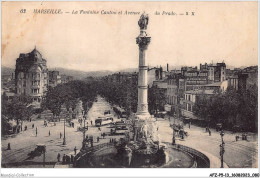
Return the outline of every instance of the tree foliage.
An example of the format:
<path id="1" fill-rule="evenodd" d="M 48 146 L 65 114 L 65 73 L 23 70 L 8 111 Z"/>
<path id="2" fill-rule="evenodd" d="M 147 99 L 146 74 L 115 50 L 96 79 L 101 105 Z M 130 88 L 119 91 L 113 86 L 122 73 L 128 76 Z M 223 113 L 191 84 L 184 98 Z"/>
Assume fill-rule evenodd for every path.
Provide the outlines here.
<path id="1" fill-rule="evenodd" d="M 3 128 L 3 126 L 7 126 L 7 123 L 12 120 L 16 121 L 16 124 L 19 125 L 19 123 L 30 118 L 34 111 L 33 106 L 29 104 L 33 103 L 32 102 L 32 98 L 26 95 L 15 96 L 10 100 L 6 99 L 8 98 L 4 96 L 6 95 L 1 95 L 3 96 L 2 98 L 2 129 L 5 130 L 5 128 Z"/>
<path id="2" fill-rule="evenodd" d="M 225 93 L 221 94 L 222 93 L 211 96 L 202 95 L 196 98 L 196 102 L 193 108 L 193 111 L 195 115 L 208 121 L 208 122 L 212 127 L 218 123 L 223 123 L 225 127 L 231 129 L 235 125 L 241 125 L 244 129 L 249 131 L 256 130 L 257 114 L 257 106 L 258 108 L 257 99 L 257 88 L 258 87 L 254 86 L 244 92 L 238 92 L 234 90 L 229 88 Z"/>
<path id="3" fill-rule="evenodd" d="M 74 110 L 77 99 L 78 99 L 82 100 L 84 109 L 90 108 L 97 94 L 98 86 L 96 82 L 95 81 L 87 82 L 75 80 L 65 84 L 61 84 L 53 88 L 49 88 L 45 98 L 43 102 L 42 101 L 42 106 L 44 109 L 48 109 L 52 111 L 54 115 L 58 116 L 60 114 L 61 110 L 61 104 L 65 104 L 67 109 L 72 108 Z"/>

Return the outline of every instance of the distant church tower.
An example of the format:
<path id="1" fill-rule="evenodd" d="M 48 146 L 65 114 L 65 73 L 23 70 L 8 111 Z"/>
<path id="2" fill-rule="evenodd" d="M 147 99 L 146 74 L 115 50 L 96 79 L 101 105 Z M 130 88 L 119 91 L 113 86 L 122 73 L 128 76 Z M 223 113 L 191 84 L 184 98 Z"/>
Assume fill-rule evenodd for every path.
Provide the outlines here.
<path id="1" fill-rule="evenodd" d="M 48 70 L 46 64 L 46 60 L 42 58 L 42 56 L 39 51 L 35 48 L 32 52 L 24 54 L 22 52 L 16 60 L 15 79 L 16 93 L 19 95 L 24 94 L 33 97 L 33 103 L 38 104 L 42 101 L 42 97 L 46 94 L 47 90 L 48 80 Z"/>

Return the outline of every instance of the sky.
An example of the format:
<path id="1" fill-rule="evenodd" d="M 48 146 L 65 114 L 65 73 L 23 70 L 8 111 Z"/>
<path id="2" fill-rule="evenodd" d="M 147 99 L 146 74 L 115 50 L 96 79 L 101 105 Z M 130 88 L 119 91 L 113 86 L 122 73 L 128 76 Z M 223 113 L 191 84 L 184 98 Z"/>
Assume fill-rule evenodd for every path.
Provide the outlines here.
<path id="1" fill-rule="evenodd" d="M 36 47 L 47 61 L 47 67 L 52 68 L 59 67 L 84 71 L 110 70 L 114 71 L 126 68 L 138 68 L 139 49 L 135 39 L 140 33 L 138 23 L 140 15 L 126 15 L 124 11 L 133 12 L 146 12 L 149 16 L 149 22 L 147 32 L 151 37 L 151 42 L 147 50 L 146 57 L 150 66 L 165 66 L 168 62 L 172 68 L 179 66 L 197 66 L 201 63 L 221 62 L 224 61 L 227 65 L 236 67 L 258 65 L 258 47 L 257 2 L 2 2 L 2 29 L 1 62 L 2 66 L 15 68 L 15 63 L 20 53 L 27 53 L 32 51 Z M 61 9 L 62 14 L 39 14 L 33 13 L 35 9 Z M 99 14 L 79 14 L 80 10 L 89 11 L 99 11 Z M 102 9 L 104 11 L 113 11 L 117 14 L 101 14 Z M 177 15 L 166 15 L 162 12 L 176 13 Z M 190 15 L 178 15 L 187 11 Z M 26 13 L 21 13 L 21 9 L 26 9 Z M 72 14 L 73 10 L 78 12 L 78 14 Z M 193 17 L 190 12 L 196 12 Z M 155 14 L 160 11 L 160 15 Z"/>

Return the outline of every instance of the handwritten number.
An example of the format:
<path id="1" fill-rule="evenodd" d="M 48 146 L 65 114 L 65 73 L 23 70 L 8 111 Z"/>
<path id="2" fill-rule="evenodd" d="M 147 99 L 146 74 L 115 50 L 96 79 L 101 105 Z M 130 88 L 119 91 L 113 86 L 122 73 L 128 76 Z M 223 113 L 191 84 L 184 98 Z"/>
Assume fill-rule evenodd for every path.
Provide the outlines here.
<path id="1" fill-rule="evenodd" d="M 20 13 L 26 13 L 26 9 L 22 9 L 21 8 Z"/>

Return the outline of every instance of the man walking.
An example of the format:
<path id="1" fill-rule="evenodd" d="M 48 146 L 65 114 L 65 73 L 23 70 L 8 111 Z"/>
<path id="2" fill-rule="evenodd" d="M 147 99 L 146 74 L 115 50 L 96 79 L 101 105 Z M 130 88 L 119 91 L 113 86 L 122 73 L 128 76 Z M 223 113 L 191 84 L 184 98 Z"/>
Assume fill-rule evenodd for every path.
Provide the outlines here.
<path id="1" fill-rule="evenodd" d="M 49 130 L 49 137 L 51 133 L 50 132 Z"/>
<path id="2" fill-rule="evenodd" d="M 60 153 L 58 153 L 57 158 L 58 162 L 60 162 L 60 156 L 61 158 Z"/>
<path id="3" fill-rule="evenodd" d="M 37 126 L 36 129 L 36 138 L 37 136 L 37 132 L 38 134 L 37 130 Z"/>
<path id="4" fill-rule="evenodd" d="M 75 145 L 74 152 L 76 156 L 77 149 Z"/>
<path id="5" fill-rule="evenodd" d="M 61 131 L 60 134 L 60 140 L 62 136 L 62 135 Z"/>

